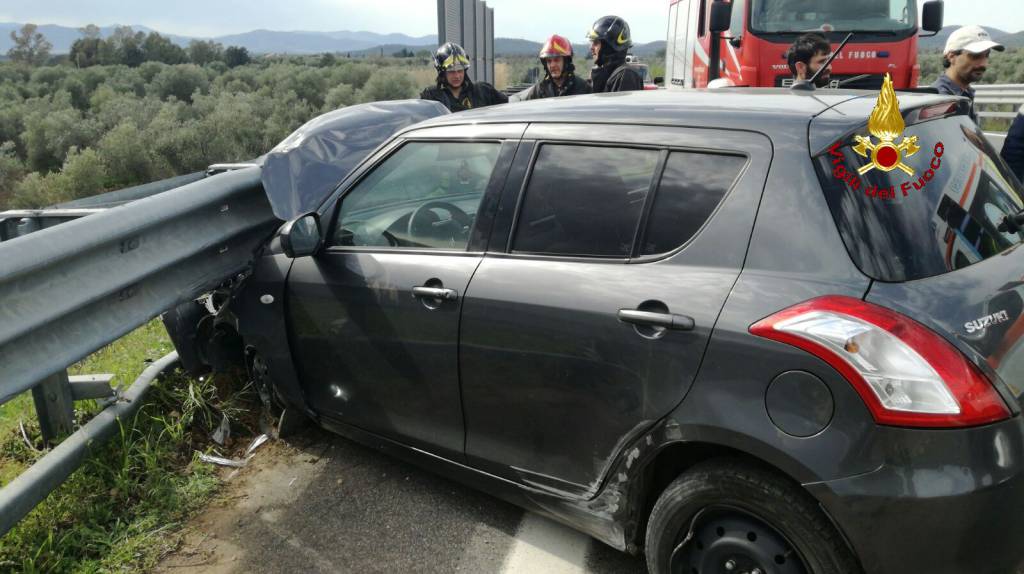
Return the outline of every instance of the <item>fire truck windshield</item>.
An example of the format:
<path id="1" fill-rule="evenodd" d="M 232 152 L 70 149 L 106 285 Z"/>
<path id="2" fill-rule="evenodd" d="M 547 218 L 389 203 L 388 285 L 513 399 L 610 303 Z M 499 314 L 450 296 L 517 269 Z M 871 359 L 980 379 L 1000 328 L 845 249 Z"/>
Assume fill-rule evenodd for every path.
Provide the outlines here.
<path id="1" fill-rule="evenodd" d="M 750 12 L 750 28 L 751 32 L 774 33 L 787 33 L 816 31 L 837 32 L 849 31 L 904 32 L 915 29 L 917 10 L 915 0 L 752 0 Z"/>

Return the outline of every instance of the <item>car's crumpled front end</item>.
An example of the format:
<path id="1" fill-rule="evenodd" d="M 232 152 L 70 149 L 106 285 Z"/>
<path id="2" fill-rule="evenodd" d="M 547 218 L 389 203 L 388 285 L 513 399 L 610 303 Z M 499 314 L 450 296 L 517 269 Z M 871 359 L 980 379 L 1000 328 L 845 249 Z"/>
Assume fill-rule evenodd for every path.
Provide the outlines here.
<path id="1" fill-rule="evenodd" d="M 254 259 L 248 272 L 229 278 L 200 304 L 188 302 L 165 314 L 164 323 L 187 369 L 194 372 L 225 367 L 230 363 L 245 359 L 249 368 L 261 368 L 262 374 L 275 381 L 284 401 L 301 408 L 302 396 L 292 372 L 279 372 L 283 365 L 291 365 L 282 312 L 274 307 L 283 304 L 284 283 L 292 260 L 283 255 L 274 236 L 253 247 Z M 398 132 L 421 121 L 451 113 L 437 102 L 421 100 L 398 100 L 350 106 L 321 115 L 304 124 L 259 160 L 263 187 L 275 216 L 283 222 L 317 209 L 349 174 L 372 152 Z"/>

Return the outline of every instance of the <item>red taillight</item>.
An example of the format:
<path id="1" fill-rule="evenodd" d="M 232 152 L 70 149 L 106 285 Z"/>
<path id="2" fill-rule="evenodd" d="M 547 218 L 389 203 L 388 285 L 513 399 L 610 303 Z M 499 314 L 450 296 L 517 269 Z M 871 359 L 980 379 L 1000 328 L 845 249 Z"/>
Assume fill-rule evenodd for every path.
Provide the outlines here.
<path id="1" fill-rule="evenodd" d="M 751 333 L 798 347 L 828 362 L 852 384 L 879 424 L 920 427 L 964 427 L 984 424 L 1008 418 L 1011 412 L 986 377 L 946 340 L 917 322 L 894 311 L 850 297 L 826 296 L 806 301 L 774 314 L 750 326 Z"/>

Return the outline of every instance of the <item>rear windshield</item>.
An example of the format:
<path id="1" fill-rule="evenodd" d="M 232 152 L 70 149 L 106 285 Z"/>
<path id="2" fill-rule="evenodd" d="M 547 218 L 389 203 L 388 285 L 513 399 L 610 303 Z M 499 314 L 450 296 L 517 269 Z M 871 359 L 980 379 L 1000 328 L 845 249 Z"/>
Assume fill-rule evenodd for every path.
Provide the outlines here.
<path id="1" fill-rule="evenodd" d="M 836 144 L 814 159 L 833 218 L 852 259 L 865 274 L 878 280 L 898 282 L 938 275 L 962 268 L 999 254 L 1022 241 L 1022 233 L 1000 227 L 1005 215 L 1018 213 L 1024 206 L 1019 184 L 973 122 L 961 115 L 907 125 L 903 137 L 917 136 L 916 153 L 909 154 L 900 137 L 894 137 L 888 147 L 865 129 Z M 878 165 L 893 167 L 890 171 L 879 170 Z"/>

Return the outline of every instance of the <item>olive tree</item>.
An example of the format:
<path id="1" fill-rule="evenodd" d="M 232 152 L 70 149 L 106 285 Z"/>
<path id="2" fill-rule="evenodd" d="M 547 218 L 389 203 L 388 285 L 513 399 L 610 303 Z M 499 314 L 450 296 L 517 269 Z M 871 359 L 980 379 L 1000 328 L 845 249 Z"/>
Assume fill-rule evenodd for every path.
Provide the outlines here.
<path id="1" fill-rule="evenodd" d="M 15 62 L 28 65 L 42 65 L 48 60 L 52 46 L 42 33 L 37 31 L 38 26 L 34 24 L 26 24 L 17 32 L 11 30 L 10 35 L 13 45 L 7 52 L 8 57 Z"/>

